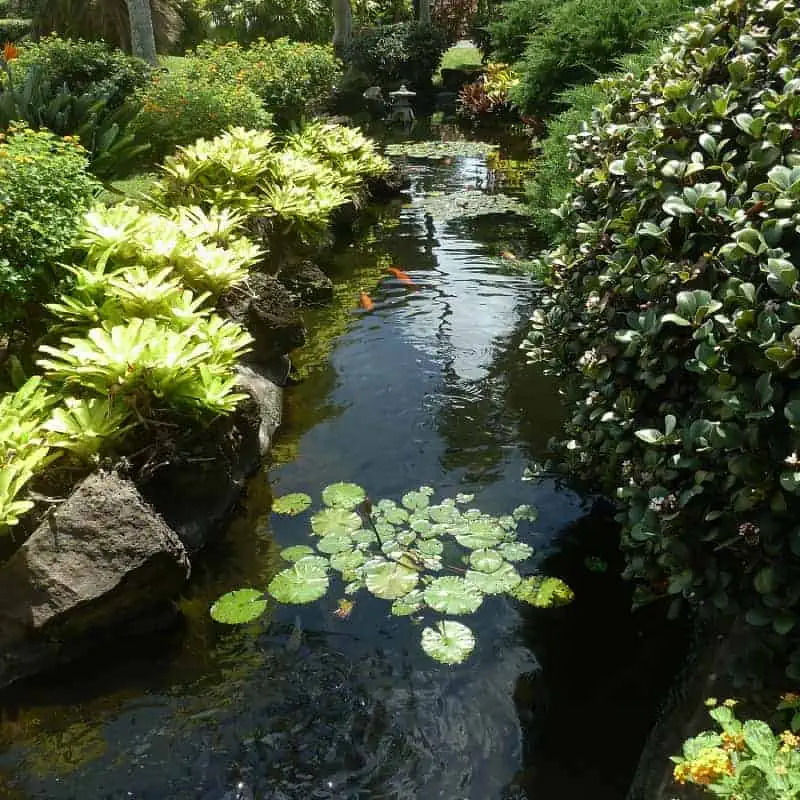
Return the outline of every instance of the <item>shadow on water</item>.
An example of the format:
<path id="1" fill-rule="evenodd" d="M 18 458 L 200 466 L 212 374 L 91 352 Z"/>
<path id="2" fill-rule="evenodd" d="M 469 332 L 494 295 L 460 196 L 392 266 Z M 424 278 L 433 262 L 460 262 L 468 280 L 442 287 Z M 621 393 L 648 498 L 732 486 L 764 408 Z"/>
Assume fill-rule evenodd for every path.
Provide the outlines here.
<path id="1" fill-rule="evenodd" d="M 631 594 L 618 578 L 615 530 L 606 513 L 587 513 L 589 501 L 550 481 L 528 485 L 520 479 L 528 460 L 540 457 L 561 419 L 556 385 L 525 364 L 519 346 L 542 288 L 498 257 L 503 249 L 528 253 L 534 242 L 523 217 L 497 213 L 464 219 L 439 201 L 469 187 L 502 185 L 482 157 L 436 162 L 410 160 L 411 202 L 391 208 L 370 230 L 334 254 L 326 267 L 337 282 L 334 304 L 308 313 L 309 345 L 299 352 L 270 469 L 252 480 L 241 513 L 225 538 L 197 562 L 179 626 L 7 691 L 0 699 L 0 797 L 31 799 L 234 800 L 238 781 L 259 800 L 621 800 L 660 694 L 681 652 L 681 632 L 629 611 Z M 349 621 L 335 618 L 335 596 L 304 607 L 271 607 L 267 616 L 249 626 L 232 629 L 212 623 L 206 610 L 217 595 L 239 586 L 264 587 L 279 566 L 278 549 L 307 538 L 303 518 L 272 520 L 269 510 L 272 493 L 318 492 L 335 480 L 353 480 L 366 486 L 373 497 L 398 497 L 407 489 L 428 483 L 444 494 L 475 491 L 479 507 L 498 514 L 526 501 L 539 506 L 540 520 L 520 535 L 537 547 L 536 566 L 568 580 L 578 595 L 572 607 L 539 613 L 495 597 L 486 601 L 470 623 L 478 636 L 477 648 L 467 664 L 445 669 L 426 658 L 419 649 L 419 627 L 388 615 L 384 602 L 359 598 Z M 386 271 L 393 264 L 411 273 L 413 288 Z M 610 563 L 603 574 L 586 569 L 587 555 Z M 375 301 L 369 313 L 357 305 L 362 290 Z M 435 193 L 435 214 L 424 204 Z"/>

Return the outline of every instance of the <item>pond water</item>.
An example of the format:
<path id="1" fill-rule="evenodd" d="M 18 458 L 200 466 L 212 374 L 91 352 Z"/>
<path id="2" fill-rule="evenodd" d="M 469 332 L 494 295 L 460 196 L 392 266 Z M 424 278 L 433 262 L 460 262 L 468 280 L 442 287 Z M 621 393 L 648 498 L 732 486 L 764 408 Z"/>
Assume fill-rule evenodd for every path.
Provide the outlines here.
<path id="1" fill-rule="evenodd" d="M 526 365 L 518 348 L 541 288 L 499 253 L 526 253 L 533 245 L 523 216 L 486 213 L 499 187 L 514 195 L 515 169 L 490 169 L 485 156 L 456 156 L 443 160 L 410 159 L 411 201 L 393 207 L 327 265 L 337 284 L 335 304 L 308 314 L 310 344 L 296 358 L 297 383 L 287 390 L 285 417 L 269 469 L 252 480 L 242 511 L 224 540 L 197 563 L 180 629 L 126 643 L 80 664 L 14 688 L 0 698 L 0 796 L 8 798 L 186 800 L 435 800 L 622 800 L 661 694 L 681 658 L 682 635 L 644 615 L 629 615 L 630 591 L 619 581 L 614 528 L 608 513 L 562 485 L 522 481 L 525 465 L 542 454 L 561 417 L 555 384 Z M 277 551 L 306 538 L 303 519 L 271 518 L 270 496 L 302 490 L 318 497 L 323 486 L 340 480 L 360 482 L 373 498 L 392 497 L 427 483 L 444 495 L 473 491 L 481 509 L 501 514 L 524 502 L 539 507 L 539 521 L 522 529 L 520 538 L 536 547 L 535 565 L 570 582 L 578 597 L 569 607 L 544 612 L 490 597 L 471 623 L 479 641 L 470 660 L 456 668 L 438 665 L 419 651 L 419 628 L 407 619 L 388 616 L 386 602 L 359 598 L 348 621 L 333 616 L 336 593 L 311 606 L 273 608 L 255 624 L 233 629 L 212 623 L 206 610 L 216 596 L 238 586 L 264 587 L 279 566 Z M 413 288 L 386 272 L 393 265 L 411 274 Z M 372 311 L 358 306 L 361 291 L 373 298 Z"/>

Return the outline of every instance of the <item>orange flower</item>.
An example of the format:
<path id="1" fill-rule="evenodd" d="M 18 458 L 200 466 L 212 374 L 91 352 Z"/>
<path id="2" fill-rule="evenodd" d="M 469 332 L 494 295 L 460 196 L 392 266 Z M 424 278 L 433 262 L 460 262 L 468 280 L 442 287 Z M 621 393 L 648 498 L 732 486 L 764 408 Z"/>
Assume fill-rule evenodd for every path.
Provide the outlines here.
<path id="1" fill-rule="evenodd" d="M 18 58 L 19 52 L 17 47 L 10 41 L 5 43 L 2 50 L 2 54 L 3 60 L 7 63 L 12 61 Z"/>

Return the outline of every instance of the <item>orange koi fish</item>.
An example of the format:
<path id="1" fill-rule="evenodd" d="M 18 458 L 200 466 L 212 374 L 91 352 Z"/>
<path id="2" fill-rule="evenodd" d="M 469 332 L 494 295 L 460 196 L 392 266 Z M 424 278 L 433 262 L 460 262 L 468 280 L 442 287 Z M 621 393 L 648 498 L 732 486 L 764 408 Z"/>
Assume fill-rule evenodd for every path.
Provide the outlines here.
<path id="1" fill-rule="evenodd" d="M 511 252 L 507 250 L 505 250 L 500 253 L 501 257 L 507 260 L 515 261 L 518 260 L 516 255 Z"/>
<path id="2" fill-rule="evenodd" d="M 374 309 L 374 303 L 368 294 L 362 291 L 360 293 L 360 301 L 359 301 L 361 308 L 367 311 L 370 311 Z"/>
<path id="3" fill-rule="evenodd" d="M 390 273 L 401 282 L 411 287 L 416 288 L 416 285 L 412 279 L 407 273 L 400 269 L 395 267 L 390 267 L 386 269 Z"/>
<path id="4" fill-rule="evenodd" d="M 355 604 L 353 600 L 341 599 L 338 602 L 337 609 L 332 612 L 335 617 L 344 620 L 348 618 L 352 612 Z"/>

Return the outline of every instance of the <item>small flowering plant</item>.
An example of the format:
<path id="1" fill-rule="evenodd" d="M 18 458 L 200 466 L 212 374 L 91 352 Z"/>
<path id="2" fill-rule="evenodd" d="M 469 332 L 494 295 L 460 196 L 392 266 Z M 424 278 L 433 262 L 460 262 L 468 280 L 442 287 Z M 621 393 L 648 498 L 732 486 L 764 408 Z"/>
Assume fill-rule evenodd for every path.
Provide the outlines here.
<path id="1" fill-rule="evenodd" d="M 713 698 L 706 702 L 710 707 L 710 714 L 721 730 L 704 732 L 687 740 L 683 746 L 683 755 L 671 758 L 675 762 L 674 777 L 681 784 L 689 783 L 705 787 L 707 793 L 732 800 L 794 800 L 800 796 L 800 737 L 788 728 L 776 735 L 765 721 L 757 720 L 738 720 L 734 708 L 737 701 L 727 700 L 720 704 Z M 800 722 L 797 710 L 800 706 L 800 695 L 786 694 L 783 698 L 778 710 L 791 709 L 794 714 L 791 726 L 795 730 Z"/>

